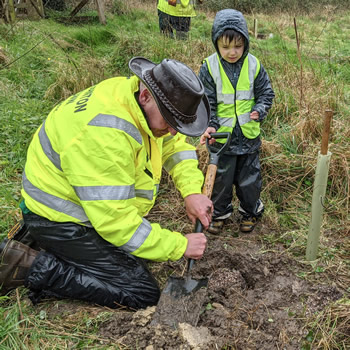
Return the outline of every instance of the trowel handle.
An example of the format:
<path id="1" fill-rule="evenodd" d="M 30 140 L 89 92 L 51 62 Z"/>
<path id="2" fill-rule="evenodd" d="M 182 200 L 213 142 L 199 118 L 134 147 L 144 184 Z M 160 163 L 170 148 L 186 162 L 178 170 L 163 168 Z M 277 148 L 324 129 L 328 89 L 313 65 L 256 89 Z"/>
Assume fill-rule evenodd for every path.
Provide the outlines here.
<path id="1" fill-rule="evenodd" d="M 231 138 L 231 133 L 227 132 L 216 132 L 209 135 L 212 135 L 210 136 L 217 139 L 230 138 Z"/>
<path id="2" fill-rule="evenodd" d="M 222 139 L 226 138 L 226 142 L 219 148 L 215 149 L 211 148 L 209 142 L 209 138 L 206 139 L 206 144 L 209 154 L 209 165 L 214 164 L 214 165 L 218 165 L 219 158 L 221 154 L 225 152 L 228 147 L 230 146 L 231 138 L 231 133 L 227 132 L 220 132 L 218 133 L 213 133 L 212 132 L 211 137 L 215 139 Z"/>
<path id="3" fill-rule="evenodd" d="M 187 270 L 187 274 L 189 274 L 189 273 L 192 268 L 194 264 L 194 259 L 189 258 L 188 261 Z"/>
<path id="4" fill-rule="evenodd" d="M 194 233 L 203 232 L 203 226 L 199 219 L 196 220 L 195 228 Z M 187 273 L 189 273 L 192 268 L 194 264 L 194 259 L 189 258 L 188 260 L 187 269 Z"/>
<path id="5" fill-rule="evenodd" d="M 211 137 L 222 138 L 227 138 L 225 143 L 219 151 L 214 154 L 211 154 L 209 164 L 206 172 L 205 181 L 202 190 L 202 194 L 206 195 L 210 200 L 212 193 L 213 189 L 217 170 L 218 158 L 221 153 L 225 151 L 225 150 L 229 145 L 231 138 L 231 133 L 213 133 Z M 203 232 L 203 225 L 198 218 L 196 221 L 194 233 Z M 187 273 L 189 273 L 192 268 L 194 263 L 194 259 L 188 258 Z M 207 146 L 209 150 L 209 144 L 207 138 Z"/>
<path id="6" fill-rule="evenodd" d="M 322 136 L 321 153 L 323 155 L 327 155 L 328 151 L 328 145 L 330 130 L 331 120 L 333 116 L 333 111 L 331 110 L 326 110 L 325 112 L 325 116 L 323 132 Z"/>
<path id="7" fill-rule="evenodd" d="M 213 189 L 216 175 L 217 169 L 217 165 L 215 164 L 209 164 L 206 172 L 205 181 L 203 186 L 202 193 L 208 197 L 210 200 L 212 193 Z M 197 232 L 203 232 L 201 231 L 194 231 Z"/>
<path id="8" fill-rule="evenodd" d="M 194 232 L 197 233 L 203 232 L 203 226 L 200 220 L 198 219 L 196 219 L 196 222 Z"/>

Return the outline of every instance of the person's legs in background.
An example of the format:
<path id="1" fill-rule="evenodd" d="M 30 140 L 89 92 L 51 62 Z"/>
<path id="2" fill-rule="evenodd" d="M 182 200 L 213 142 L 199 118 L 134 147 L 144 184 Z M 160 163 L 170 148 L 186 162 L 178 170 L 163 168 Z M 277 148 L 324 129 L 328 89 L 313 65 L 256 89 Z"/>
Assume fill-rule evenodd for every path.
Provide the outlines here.
<path id="1" fill-rule="evenodd" d="M 173 20 L 173 27 L 175 28 L 176 32 L 176 39 L 181 40 L 186 40 L 188 37 L 189 31 L 190 29 L 191 17 L 174 17 Z"/>
<path id="2" fill-rule="evenodd" d="M 174 35 L 171 23 L 172 19 L 170 18 L 173 17 L 159 10 L 158 11 L 159 24 L 160 32 L 166 36 L 171 37 L 169 38 L 174 38 Z"/>

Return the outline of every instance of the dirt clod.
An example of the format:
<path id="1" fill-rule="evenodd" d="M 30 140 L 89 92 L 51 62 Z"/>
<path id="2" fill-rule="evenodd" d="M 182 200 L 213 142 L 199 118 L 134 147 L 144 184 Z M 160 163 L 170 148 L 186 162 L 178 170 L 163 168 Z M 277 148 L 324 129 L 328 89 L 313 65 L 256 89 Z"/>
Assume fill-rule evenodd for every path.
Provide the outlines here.
<path id="1" fill-rule="evenodd" d="M 228 290 L 237 288 L 239 289 L 243 289 L 246 287 L 246 283 L 240 272 L 234 269 L 231 270 L 227 268 L 222 268 L 215 271 L 211 277 L 208 284 L 208 288 L 213 291 L 218 293 L 227 291 Z"/>

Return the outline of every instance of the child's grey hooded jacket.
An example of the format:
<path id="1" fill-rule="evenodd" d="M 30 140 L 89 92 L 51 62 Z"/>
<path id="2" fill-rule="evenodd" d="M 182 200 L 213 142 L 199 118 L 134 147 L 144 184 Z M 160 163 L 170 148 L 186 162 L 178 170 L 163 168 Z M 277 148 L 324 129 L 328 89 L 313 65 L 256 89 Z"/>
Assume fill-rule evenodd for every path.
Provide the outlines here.
<path id="1" fill-rule="evenodd" d="M 249 35 L 246 21 L 242 13 L 236 10 L 230 9 L 226 9 L 218 12 L 215 17 L 212 29 L 212 41 L 217 52 L 220 58 L 221 63 L 235 90 L 243 62 L 249 51 Z M 222 58 L 217 47 L 217 40 L 223 33 L 227 29 L 233 29 L 242 34 L 245 39 L 245 46 L 243 55 L 237 63 L 229 63 Z M 267 73 L 261 63 L 260 71 L 254 82 L 255 106 L 251 109 L 259 112 L 259 123 L 265 118 L 274 98 L 274 93 Z M 236 155 L 251 153 L 255 152 L 260 148 L 261 142 L 260 137 L 253 139 L 249 139 L 244 136 L 237 121 L 233 130 L 230 148 L 226 153 Z M 209 125 L 219 130 L 219 123 L 216 114 L 217 99 L 215 82 L 209 72 L 206 62 L 204 62 L 200 69 L 199 76 L 204 85 L 206 93 L 210 101 L 211 113 L 211 119 Z"/>

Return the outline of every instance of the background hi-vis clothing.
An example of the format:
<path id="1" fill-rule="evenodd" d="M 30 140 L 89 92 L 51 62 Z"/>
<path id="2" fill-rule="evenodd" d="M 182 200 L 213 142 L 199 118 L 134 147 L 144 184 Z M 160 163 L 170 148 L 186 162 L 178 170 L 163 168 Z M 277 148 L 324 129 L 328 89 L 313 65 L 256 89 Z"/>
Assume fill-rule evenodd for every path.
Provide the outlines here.
<path id="1" fill-rule="evenodd" d="M 71 222 L 94 228 L 105 240 L 129 253 L 142 258 L 158 261 L 176 260 L 182 257 L 187 247 L 187 239 L 179 233 L 161 228 L 159 224 L 152 224 L 144 217 L 152 207 L 155 201 L 161 177 L 162 165 L 171 175 L 177 188 L 183 197 L 196 193 L 201 193 L 203 175 L 197 167 L 198 163 L 194 147 L 185 142 L 185 136 L 179 134 L 160 138 L 154 137 L 134 95 L 139 91 L 139 80 L 136 76 L 129 78 L 113 78 L 104 81 L 71 97 L 54 108 L 35 134 L 29 147 L 23 179 L 22 193 L 27 207 L 36 214 L 55 222 Z"/>
<path id="2" fill-rule="evenodd" d="M 177 17 L 195 17 L 196 15 L 194 7 L 195 3 L 195 0 L 177 0 L 176 2 L 176 6 L 169 5 L 168 0 L 158 0 L 158 4 L 157 9 L 169 15 Z"/>
<path id="3" fill-rule="evenodd" d="M 255 104 L 254 91 L 254 81 L 260 69 L 260 61 L 254 56 L 249 54 L 245 57 L 237 83 L 235 90 L 221 65 L 217 52 L 206 59 L 209 71 L 215 81 L 217 96 L 217 115 L 220 126 L 218 132 L 228 132 L 232 133 L 232 129 L 236 126 L 237 119 L 244 136 L 249 139 L 253 139 L 260 135 L 260 123 L 250 119 L 250 112 Z M 224 140 L 218 140 L 224 142 Z"/>

